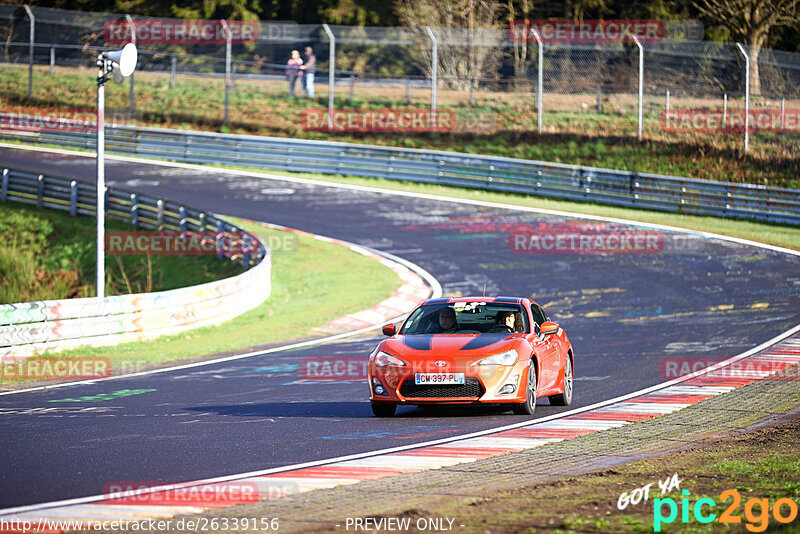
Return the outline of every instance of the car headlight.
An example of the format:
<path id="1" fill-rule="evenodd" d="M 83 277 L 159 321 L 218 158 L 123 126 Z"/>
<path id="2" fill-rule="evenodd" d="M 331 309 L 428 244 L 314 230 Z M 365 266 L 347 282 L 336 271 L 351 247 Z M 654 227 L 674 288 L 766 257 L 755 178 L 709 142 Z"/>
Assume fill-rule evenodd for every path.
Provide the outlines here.
<path id="1" fill-rule="evenodd" d="M 404 361 L 399 358 L 386 353 L 380 350 L 375 356 L 373 361 L 377 366 L 382 367 L 391 365 L 396 366 L 405 366 L 407 365 Z"/>
<path id="2" fill-rule="evenodd" d="M 477 362 L 477 365 L 499 365 L 510 366 L 517 362 L 518 358 L 518 353 L 513 348 L 511 350 L 488 357 Z"/>

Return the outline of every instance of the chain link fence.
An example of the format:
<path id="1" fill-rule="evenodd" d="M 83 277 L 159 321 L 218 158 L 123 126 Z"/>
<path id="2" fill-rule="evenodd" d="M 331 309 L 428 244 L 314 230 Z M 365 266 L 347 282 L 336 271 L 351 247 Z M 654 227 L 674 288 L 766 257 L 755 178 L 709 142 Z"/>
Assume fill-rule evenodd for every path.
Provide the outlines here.
<path id="1" fill-rule="evenodd" d="M 740 150 L 748 143 L 762 151 L 786 155 L 800 151 L 800 54 L 763 49 L 758 53 L 735 43 L 702 42 L 703 26 L 694 21 L 662 21 L 663 36 L 654 42 L 573 42 L 522 38 L 507 29 L 401 28 L 302 25 L 291 22 L 242 22 L 232 37 L 226 34 L 220 21 L 186 21 L 0 4 L 0 62 L 0 92 L 6 101 L 22 105 L 30 100 L 58 107 L 92 110 L 93 71 L 98 51 L 118 48 L 136 34 L 140 61 L 128 88 L 114 91 L 107 104 L 110 120 L 142 120 L 170 125 L 189 123 L 283 132 L 291 135 L 308 128 L 308 108 L 322 109 L 330 127 L 340 128 L 332 119 L 344 110 L 430 109 L 429 118 L 448 115 L 448 132 L 494 135 L 506 131 L 591 135 L 640 136 L 647 139 L 710 144 Z M 303 88 L 306 70 L 289 89 L 291 51 L 311 46 L 317 58 L 313 100 Z M 86 86 L 86 93 L 70 101 L 47 77 L 58 75 L 60 82 Z M 180 24 L 199 32 L 195 39 L 175 35 Z M 747 99 L 748 62 L 756 83 Z M 736 121 L 750 119 L 746 127 Z"/>

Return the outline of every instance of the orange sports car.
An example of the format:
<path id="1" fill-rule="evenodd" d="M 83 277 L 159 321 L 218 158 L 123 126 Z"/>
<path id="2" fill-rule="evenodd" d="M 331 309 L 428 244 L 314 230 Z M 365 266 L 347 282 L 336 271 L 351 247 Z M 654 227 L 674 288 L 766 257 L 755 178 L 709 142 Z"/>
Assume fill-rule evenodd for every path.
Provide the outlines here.
<path id="1" fill-rule="evenodd" d="M 383 333 L 391 337 L 380 342 L 369 358 L 368 375 L 373 413 L 380 418 L 394 415 L 397 405 L 427 405 L 431 404 L 508 403 L 516 414 L 533 414 L 537 398 L 546 396 L 553 405 L 569 405 L 572 399 L 574 359 L 572 346 L 564 330 L 557 324 L 550 321 L 541 306 L 526 298 L 502 297 L 434 298 L 424 302 L 409 315 L 398 331 L 393 323 L 383 327 Z"/>

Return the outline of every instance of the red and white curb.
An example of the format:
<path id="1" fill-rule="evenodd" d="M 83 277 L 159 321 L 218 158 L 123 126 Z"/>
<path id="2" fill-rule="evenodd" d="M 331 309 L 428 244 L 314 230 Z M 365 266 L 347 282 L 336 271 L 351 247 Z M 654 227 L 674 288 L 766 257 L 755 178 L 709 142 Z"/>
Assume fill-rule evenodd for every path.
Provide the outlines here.
<path id="1" fill-rule="evenodd" d="M 91 528 L 92 523 L 113 519 L 127 521 L 170 518 L 178 515 L 199 514 L 209 510 L 229 507 L 234 504 L 192 502 L 192 506 L 180 504 L 181 492 L 190 493 L 202 486 L 209 495 L 214 495 L 213 487 L 223 487 L 232 481 L 258 489 L 258 495 L 261 500 L 403 474 L 441 468 L 534 448 L 547 444 L 659 417 L 759 380 L 800 380 L 800 376 L 783 373 L 800 362 L 800 325 L 781 336 L 745 353 L 695 373 L 613 400 L 531 422 L 525 422 L 474 434 L 337 459 L 214 479 L 146 489 L 135 493 L 136 504 L 130 504 L 130 495 L 127 501 L 100 496 L 0 511 L 0 521 L 8 525 L 15 521 L 55 531 L 53 521 L 83 521 L 84 528 Z M 5 528 L 2 532 L 20 532 Z M 169 505 L 156 505 L 168 501 Z"/>

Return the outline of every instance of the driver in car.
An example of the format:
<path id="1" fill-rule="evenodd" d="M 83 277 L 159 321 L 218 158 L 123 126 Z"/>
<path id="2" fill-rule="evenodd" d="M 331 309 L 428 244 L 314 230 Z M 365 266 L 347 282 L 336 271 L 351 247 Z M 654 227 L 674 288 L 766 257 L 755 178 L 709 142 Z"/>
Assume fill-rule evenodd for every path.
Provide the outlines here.
<path id="1" fill-rule="evenodd" d="M 501 311 L 497 313 L 495 320 L 496 323 L 489 332 L 507 332 L 511 333 L 516 332 L 515 324 L 516 320 L 515 312 L 510 311 Z"/>
<path id="2" fill-rule="evenodd" d="M 429 330 L 429 333 L 455 333 L 459 328 L 457 323 L 456 316 L 454 309 L 449 307 L 445 307 L 438 313 L 438 325 L 434 323 Z"/>

